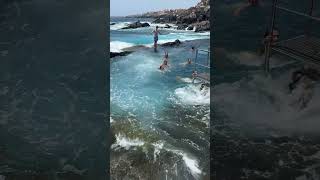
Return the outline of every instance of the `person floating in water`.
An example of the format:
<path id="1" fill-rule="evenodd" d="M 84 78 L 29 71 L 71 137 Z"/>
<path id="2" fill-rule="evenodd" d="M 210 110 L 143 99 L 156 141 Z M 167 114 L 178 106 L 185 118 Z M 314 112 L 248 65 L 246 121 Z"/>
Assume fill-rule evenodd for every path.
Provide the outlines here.
<path id="1" fill-rule="evenodd" d="M 192 56 L 192 58 L 194 58 L 196 51 L 195 47 L 193 45 L 191 48 Z"/>
<path id="2" fill-rule="evenodd" d="M 167 51 L 165 51 L 165 53 L 164 57 L 163 62 L 160 66 L 159 68 L 160 70 L 164 70 L 166 66 L 167 68 L 169 65 L 168 66 L 169 56 Z"/>
<path id="3" fill-rule="evenodd" d="M 154 40 L 154 51 L 157 52 L 157 48 L 158 36 L 160 33 L 159 28 L 157 25 L 156 28 L 153 32 Z"/>
<path id="4" fill-rule="evenodd" d="M 194 80 L 197 76 L 197 71 L 193 71 L 192 76 L 192 77 Z"/>
<path id="5" fill-rule="evenodd" d="M 242 11 L 247 8 L 250 7 L 254 7 L 261 6 L 261 4 L 260 0 L 247 0 L 249 1 L 245 4 L 239 7 L 235 10 L 233 14 L 236 16 L 238 16 L 241 12 Z"/>
<path id="6" fill-rule="evenodd" d="M 163 63 L 165 66 L 169 66 L 168 65 L 169 56 L 167 51 L 165 51 L 164 59 Z"/>
<path id="7" fill-rule="evenodd" d="M 191 53 L 192 51 L 191 56 L 191 58 L 188 58 L 186 62 L 187 63 L 182 64 L 184 65 L 188 65 L 192 64 L 192 59 L 194 59 L 195 55 L 195 53 L 196 51 L 194 46 L 191 47 Z"/>
<path id="8" fill-rule="evenodd" d="M 192 64 L 192 60 L 189 58 L 188 57 L 187 64 Z"/>

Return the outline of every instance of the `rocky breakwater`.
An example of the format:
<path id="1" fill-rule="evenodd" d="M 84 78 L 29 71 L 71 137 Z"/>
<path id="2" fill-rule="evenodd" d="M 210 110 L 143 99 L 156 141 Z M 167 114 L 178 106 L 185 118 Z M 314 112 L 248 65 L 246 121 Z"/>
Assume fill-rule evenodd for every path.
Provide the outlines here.
<path id="1" fill-rule="evenodd" d="M 201 0 L 196 6 L 186 9 L 180 9 L 168 10 L 153 12 L 149 12 L 144 14 L 131 16 L 129 17 L 142 18 L 151 18 L 155 19 L 153 23 L 172 23 L 177 25 L 179 29 L 183 30 L 181 29 L 193 30 L 196 32 L 209 31 L 210 29 L 210 9 L 209 0 Z"/>
<path id="2" fill-rule="evenodd" d="M 151 25 L 148 23 L 142 23 L 139 21 L 132 23 L 127 26 L 122 28 L 123 29 L 134 29 L 144 27 L 148 27 Z"/>

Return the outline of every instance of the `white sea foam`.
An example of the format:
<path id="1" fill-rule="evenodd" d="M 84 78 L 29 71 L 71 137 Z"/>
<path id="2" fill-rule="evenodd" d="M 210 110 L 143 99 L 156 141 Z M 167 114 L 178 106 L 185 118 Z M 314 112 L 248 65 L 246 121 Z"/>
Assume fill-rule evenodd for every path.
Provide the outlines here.
<path id="1" fill-rule="evenodd" d="M 121 23 L 117 23 L 113 25 L 110 25 L 110 30 L 119 30 L 125 27 L 127 27 L 130 22 L 119 22 Z"/>
<path id="2" fill-rule="evenodd" d="M 111 41 L 110 44 L 110 52 L 122 52 L 124 48 L 126 48 L 135 46 L 135 44 L 125 42 L 117 41 Z"/>
<path id="3" fill-rule="evenodd" d="M 191 78 L 180 78 L 180 79 L 182 82 L 191 83 L 193 82 L 193 79 Z"/>
<path id="4" fill-rule="evenodd" d="M 320 128 L 320 124 L 319 119 L 320 113 L 319 109 L 320 105 L 320 91 L 319 86 L 315 86 L 313 90 L 312 89 L 306 90 L 302 88 L 303 84 L 300 84 L 290 95 L 288 85 L 291 79 L 291 72 L 282 73 L 281 77 L 275 78 L 266 77 L 262 74 L 253 75 L 253 79 L 243 79 L 240 81 L 233 83 L 226 83 L 217 85 L 213 90 L 214 92 L 214 104 L 226 114 L 231 119 L 241 123 L 241 122 L 250 123 L 256 125 L 262 125 L 262 127 L 271 127 L 284 130 L 298 132 L 319 132 Z M 301 108 L 301 104 L 305 100 L 309 101 L 306 107 Z"/>
<path id="5" fill-rule="evenodd" d="M 167 27 L 165 26 L 168 25 L 172 27 L 170 28 L 165 28 L 168 29 L 176 29 L 178 26 L 174 24 L 170 23 L 164 24 L 153 23 L 147 22 L 151 25 L 149 26 L 153 28 L 157 26 L 161 28 Z"/>
<path id="6" fill-rule="evenodd" d="M 137 138 L 135 139 L 130 139 L 120 134 L 117 134 L 116 137 L 116 143 L 111 146 L 112 149 L 125 148 L 127 150 L 128 150 L 132 147 L 135 147 L 142 146 L 146 143 L 145 142 Z"/>
<path id="7" fill-rule="evenodd" d="M 165 149 L 167 150 L 181 156 L 183 161 L 184 161 L 185 166 L 187 167 L 189 171 L 195 178 L 196 179 L 198 179 L 202 172 L 202 171 L 199 166 L 198 160 L 195 158 L 180 150 L 167 148 Z"/>
<path id="8" fill-rule="evenodd" d="M 154 148 L 154 161 L 156 161 L 157 157 L 158 156 L 159 156 L 161 150 L 164 149 L 167 151 L 173 152 L 181 157 L 185 165 L 188 169 L 191 174 L 198 180 L 199 176 L 202 172 L 199 166 L 199 163 L 197 159 L 184 152 L 180 150 L 167 148 L 164 148 L 164 142 L 160 141 L 159 141 L 152 144 Z M 120 134 L 116 134 L 116 143 L 111 146 L 112 149 L 116 150 L 120 148 L 123 148 L 127 150 L 134 147 L 142 146 L 146 143 L 145 142 L 139 139 L 130 139 Z"/>
<path id="9" fill-rule="evenodd" d="M 186 154 L 182 154 L 183 159 L 185 164 L 189 169 L 193 176 L 197 178 L 202 172 L 199 167 L 198 162 L 197 160 L 190 157 Z"/>
<path id="10" fill-rule="evenodd" d="M 156 161 L 157 157 L 158 155 L 159 157 L 160 152 L 163 148 L 164 147 L 164 143 L 160 141 L 159 142 L 153 143 L 154 149 L 154 161 Z"/>
<path id="11" fill-rule="evenodd" d="M 178 100 L 184 104 L 193 105 L 205 105 L 210 103 L 210 89 L 205 87 L 203 90 L 200 90 L 200 85 L 196 85 L 192 84 L 181 88 L 176 89 L 175 91 L 175 95 L 178 99 Z"/>
<path id="12" fill-rule="evenodd" d="M 114 121 L 112 117 L 110 117 L 110 123 L 113 123 Z"/>

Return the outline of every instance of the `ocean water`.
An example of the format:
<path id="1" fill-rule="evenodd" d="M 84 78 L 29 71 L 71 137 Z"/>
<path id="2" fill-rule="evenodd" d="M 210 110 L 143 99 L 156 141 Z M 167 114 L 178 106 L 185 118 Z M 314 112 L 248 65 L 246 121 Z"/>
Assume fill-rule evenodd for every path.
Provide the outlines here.
<path id="1" fill-rule="evenodd" d="M 117 23 L 111 26 L 110 43 L 111 51 L 122 51 L 122 48 L 138 46 L 133 53 L 126 56 L 111 58 L 111 69 L 110 80 L 111 88 L 111 126 L 114 136 L 114 142 L 112 146 L 111 161 L 111 175 L 114 180 L 123 178 L 119 169 L 128 169 L 132 164 L 136 164 L 125 174 L 144 179 L 202 179 L 209 175 L 209 134 L 210 92 L 209 88 L 200 91 L 200 83 L 192 83 L 191 76 L 195 65 L 186 65 L 187 58 L 194 58 L 191 49 L 192 45 L 198 48 L 209 49 L 209 33 L 197 33 L 190 31 L 180 31 L 173 28 L 160 30 L 164 34 L 159 36 L 160 43 L 172 41 L 178 39 L 183 42 L 179 47 L 171 48 L 159 47 L 158 53 L 153 52 L 151 46 L 153 38 L 151 32 L 156 24 L 151 24 L 150 28 L 140 28 L 133 30 L 124 30 L 118 29 L 128 22 L 135 21 L 137 19 L 119 18 L 114 18 L 110 21 Z M 169 68 L 160 72 L 159 67 L 163 60 L 164 50 L 169 52 Z M 203 64 L 207 63 L 207 54 L 199 54 L 198 61 Z M 197 67 L 197 71 L 210 73 L 207 69 Z M 150 20 L 140 20 L 143 21 L 150 22 Z"/>

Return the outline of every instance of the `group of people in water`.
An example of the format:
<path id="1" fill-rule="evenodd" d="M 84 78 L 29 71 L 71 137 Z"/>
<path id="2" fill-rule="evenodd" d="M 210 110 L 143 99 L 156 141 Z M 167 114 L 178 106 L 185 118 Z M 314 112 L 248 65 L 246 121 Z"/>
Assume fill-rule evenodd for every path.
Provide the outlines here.
<path id="1" fill-rule="evenodd" d="M 161 70 L 165 70 L 165 68 L 169 67 L 169 56 L 168 51 L 165 51 L 165 52 L 164 56 L 163 61 L 159 68 Z M 188 58 L 186 62 L 185 61 L 184 65 L 188 65 L 192 64 L 192 58 Z M 194 57 L 196 49 L 194 49 L 196 48 L 192 46 L 191 49 L 192 55 L 190 56 Z"/>

